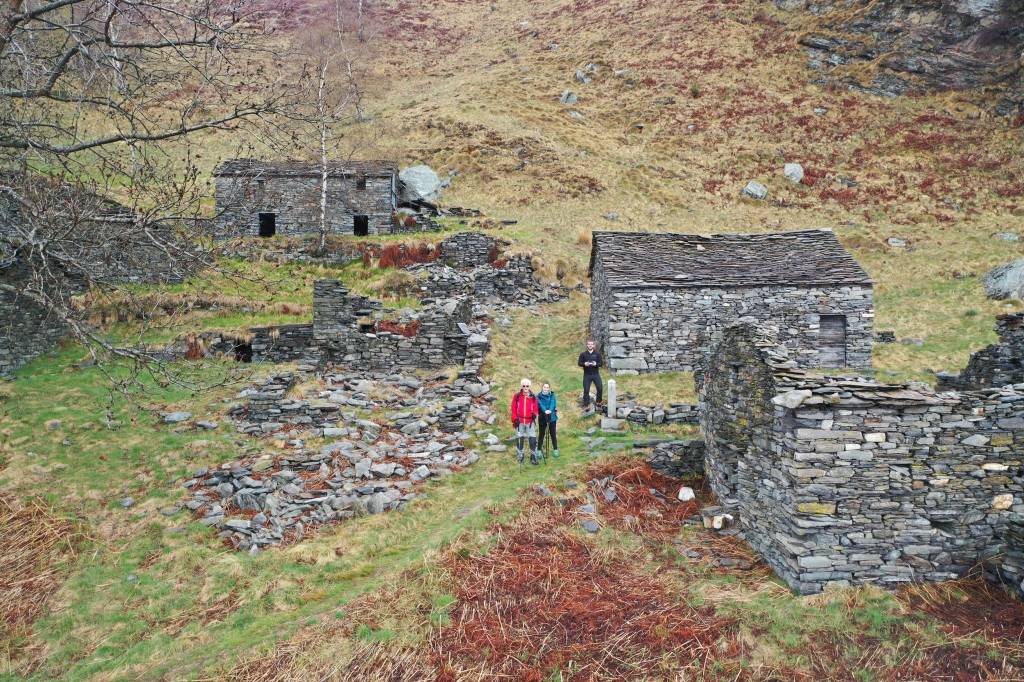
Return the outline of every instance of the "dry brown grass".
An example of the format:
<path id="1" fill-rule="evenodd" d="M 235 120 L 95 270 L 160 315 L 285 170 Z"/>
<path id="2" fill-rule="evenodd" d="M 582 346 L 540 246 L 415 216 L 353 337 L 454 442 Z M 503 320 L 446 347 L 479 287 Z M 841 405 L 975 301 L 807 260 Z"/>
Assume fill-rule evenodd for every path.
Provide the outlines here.
<path id="1" fill-rule="evenodd" d="M 48 602 L 62 583 L 69 566 L 77 557 L 78 549 L 85 538 L 83 527 L 79 521 L 59 515 L 38 500 L 22 503 L 5 496 L 0 496 L 0 600 L 0 616 L 3 628 L 0 632 L 0 660 L 15 661 L 20 657 L 35 620 L 44 613 Z"/>

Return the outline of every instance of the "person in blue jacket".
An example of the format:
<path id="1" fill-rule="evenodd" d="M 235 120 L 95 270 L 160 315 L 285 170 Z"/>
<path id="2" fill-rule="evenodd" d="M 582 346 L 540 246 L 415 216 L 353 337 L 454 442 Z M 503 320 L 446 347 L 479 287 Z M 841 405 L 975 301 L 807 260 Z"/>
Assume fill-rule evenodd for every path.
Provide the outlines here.
<path id="1" fill-rule="evenodd" d="M 546 431 L 550 432 L 553 457 L 557 458 L 559 455 L 556 429 L 558 416 L 557 411 L 557 403 L 555 394 L 548 383 L 544 383 L 540 392 L 537 396 L 539 408 L 539 442 L 542 448 Z"/>

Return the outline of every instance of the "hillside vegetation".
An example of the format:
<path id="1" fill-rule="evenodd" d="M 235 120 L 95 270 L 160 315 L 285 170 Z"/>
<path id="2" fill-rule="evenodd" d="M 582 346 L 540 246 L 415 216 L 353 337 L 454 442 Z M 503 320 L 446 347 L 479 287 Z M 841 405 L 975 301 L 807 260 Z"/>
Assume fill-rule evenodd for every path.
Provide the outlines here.
<path id="1" fill-rule="evenodd" d="M 366 517 L 317 531 L 301 543 L 251 556 L 230 550 L 186 512 L 160 513 L 185 497 L 180 485 L 193 471 L 285 445 L 235 433 L 226 413 L 238 384 L 196 394 L 152 382 L 141 406 L 110 396 L 107 377 L 70 345 L 32 363 L 0 391 L 0 603 L 0 679 L 472 680 L 667 679 L 699 679 L 1020 679 L 1024 674 L 1020 607 L 976 580 L 890 592 L 863 587 L 801 600 L 787 591 L 742 543 L 678 524 L 692 509 L 659 502 L 651 489 L 673 491 L 633 459 L 630 436 L 610 438 L 611 448 L 591 448 L 578 438 L 591 426 L 572 405 L 579 377 L 574 358 L 585 338 L 589 299 L 579 292 L 563 303 L 511 315 L 511 326 L 493 326 L 494 349 L 485 370 L 502 402 L 522 375 L 552 382 L 564 406 L 562 458 L 541 468 L 518 467 L 511 455 L 487 454 L 471 469 L 427 486 L 428 495 L 402 512 Z M 968 92 L 888 99 L 814 85 L 799 38 L 806 21 L 757 0 L 383 0 L 369 4 L 369 41 L 358 45 L 366 72 L 363 121 L 338 131 L 364 156 L 426 163 L 454 177 L 443 204 L 479 208 L 491 218 L 517 221 L 491 231 L 534 255 L 548 279 L 562 266 L 569 284 L 584 281 L 593 230 L 749 232 L 830 226 L 876 281 L 877 327 L 909 342 L 875 346 L 875 366 L 882 378 L 933 380 L 932 370 L 960 368 L 970 353 L 993 340 L 993 316 L 1018 304 L 986 300 L 980 278 L 989 268 L 1024 255 L 1024 241 L 1005 241 L 998 234 L 1024 234 L 1024 130 L 1016 120 L 990 116 L 988 95 Z M 155 297 L 219 297 L 220 308 L 194 311 L 160 335 L 306 320 L 314 278 L 336 275 L 369 294 L 387 274 L 357 265 L 340 271 L 314 266 L 260 264 L 263 285 L 234 283 L 212 276 L 151 292 Z M 588 494 L 587 480 L 611 476 L 634 521 L 615 517 L 595 536 L 582 535 L 571 511 Z M 624 377 L 619 386 L 644 398 L 693 398 L 687 377 Z M 184 409 L 222 424 L 209 433 L 163 425 L 154 410 Z M 229 134 L 210 138 L 199 161 L 208 170 L 245 143 Z M 330 18 L 331 9 L 309 2 L 286 40 L 296 40 Z M 739 197 L 748 179 L 770 188 L 763 203 Z M 795 186 L 781 175 L 784 162 L 803 163 L 806 181 Z M 229 369 L 213 361 L 197 365 L 214 381 Z M 286 152 L 297 158 L 317 156 L 312 143 Z M 136 332 L 131 323 L 111 326 L 116 335 Z M 572 105 L 559 102 L 567 89 L 579 99 Z"/>

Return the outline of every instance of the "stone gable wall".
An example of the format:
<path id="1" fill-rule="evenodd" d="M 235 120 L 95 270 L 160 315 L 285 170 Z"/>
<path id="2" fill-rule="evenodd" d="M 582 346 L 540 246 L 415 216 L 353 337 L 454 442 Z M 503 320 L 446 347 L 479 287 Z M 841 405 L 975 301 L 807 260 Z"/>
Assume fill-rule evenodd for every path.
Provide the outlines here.
<path id="1" fill-rule="evenodd" d="M 214 222 L 214 236 L 219 239 L 259 235 L 259 212 L 276 213 L 276 235 L 299 235 L 317 232 L 319 228 L 321 189 L 321 177 L 268 177 L 263 179 L 239 176 L 220 176 L 215 178 L 216 204 L 217 217 Z M 370 234 L 389 234 L 399 231 L 395 226 L 392 216 L 395 206 L 394 178 L 382 177 L 366 177 L 366 190 L 356 190 L 356 178 L 352 176 L 328 178 L 327 212 L 328 230 L 331 234 L 353 234 L 353 215 L 368 215 Z"/>
<path id="2" fill-rule="evenodd" d="M 706 349 L 712 346 L 726 327 L 742 317 L 750 317 L 779 326 L 779 338 L 802 367 L 822 366 L 817 348 L 820 316 L 839 314 L 846 316 L 846 365 L 852 367 L 869 367 L 871 362 L 872 332 L 874 312 L 872 289 L 866 286 L 713 288 L 699 289 L 670 288 L 662 289 L 610 289 L 604 280 L 599 261 L 592 272 L 591 334 L 603 350 L 612 373 L 639 373 L 669 371 L 694 371 Z"/>
<path id="3" fill-rule="evenodd" d="M 709 360 L 701 393 L 701 424 L 707 446 L 705 466 L 714 491 L 724 503 L 737 505 L 748 541 L 796 592 L 817 593 L 830 584 L 876 583 L 883 586 L 914 581 L 939 581 L 961 576 L 986 556 L 999 551 L 1008 524 L 1024 513 L 1024 384 L 980 391 L 939 393 L 918 385 L 889 386 L 865 380 L 813 378 L 795 370 L 783 347 L 761 340 L 750 327 L 732 327 Z"/>

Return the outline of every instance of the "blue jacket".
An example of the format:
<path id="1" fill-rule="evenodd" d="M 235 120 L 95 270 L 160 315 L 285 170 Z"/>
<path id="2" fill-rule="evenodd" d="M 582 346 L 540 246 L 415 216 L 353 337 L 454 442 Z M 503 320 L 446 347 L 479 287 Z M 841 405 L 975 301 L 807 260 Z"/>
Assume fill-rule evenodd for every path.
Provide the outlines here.
<path id="1" fill-rule="evenodd" d="M 542 392 L 536 394 L 540 409 L 542 414 L 543 413 L 549 410 L 553 413 L 549 416 L 545 415 L 549 422 L 557 422 L 557 406 L 555 393 L 552 391 L 546 395 Z"/>

